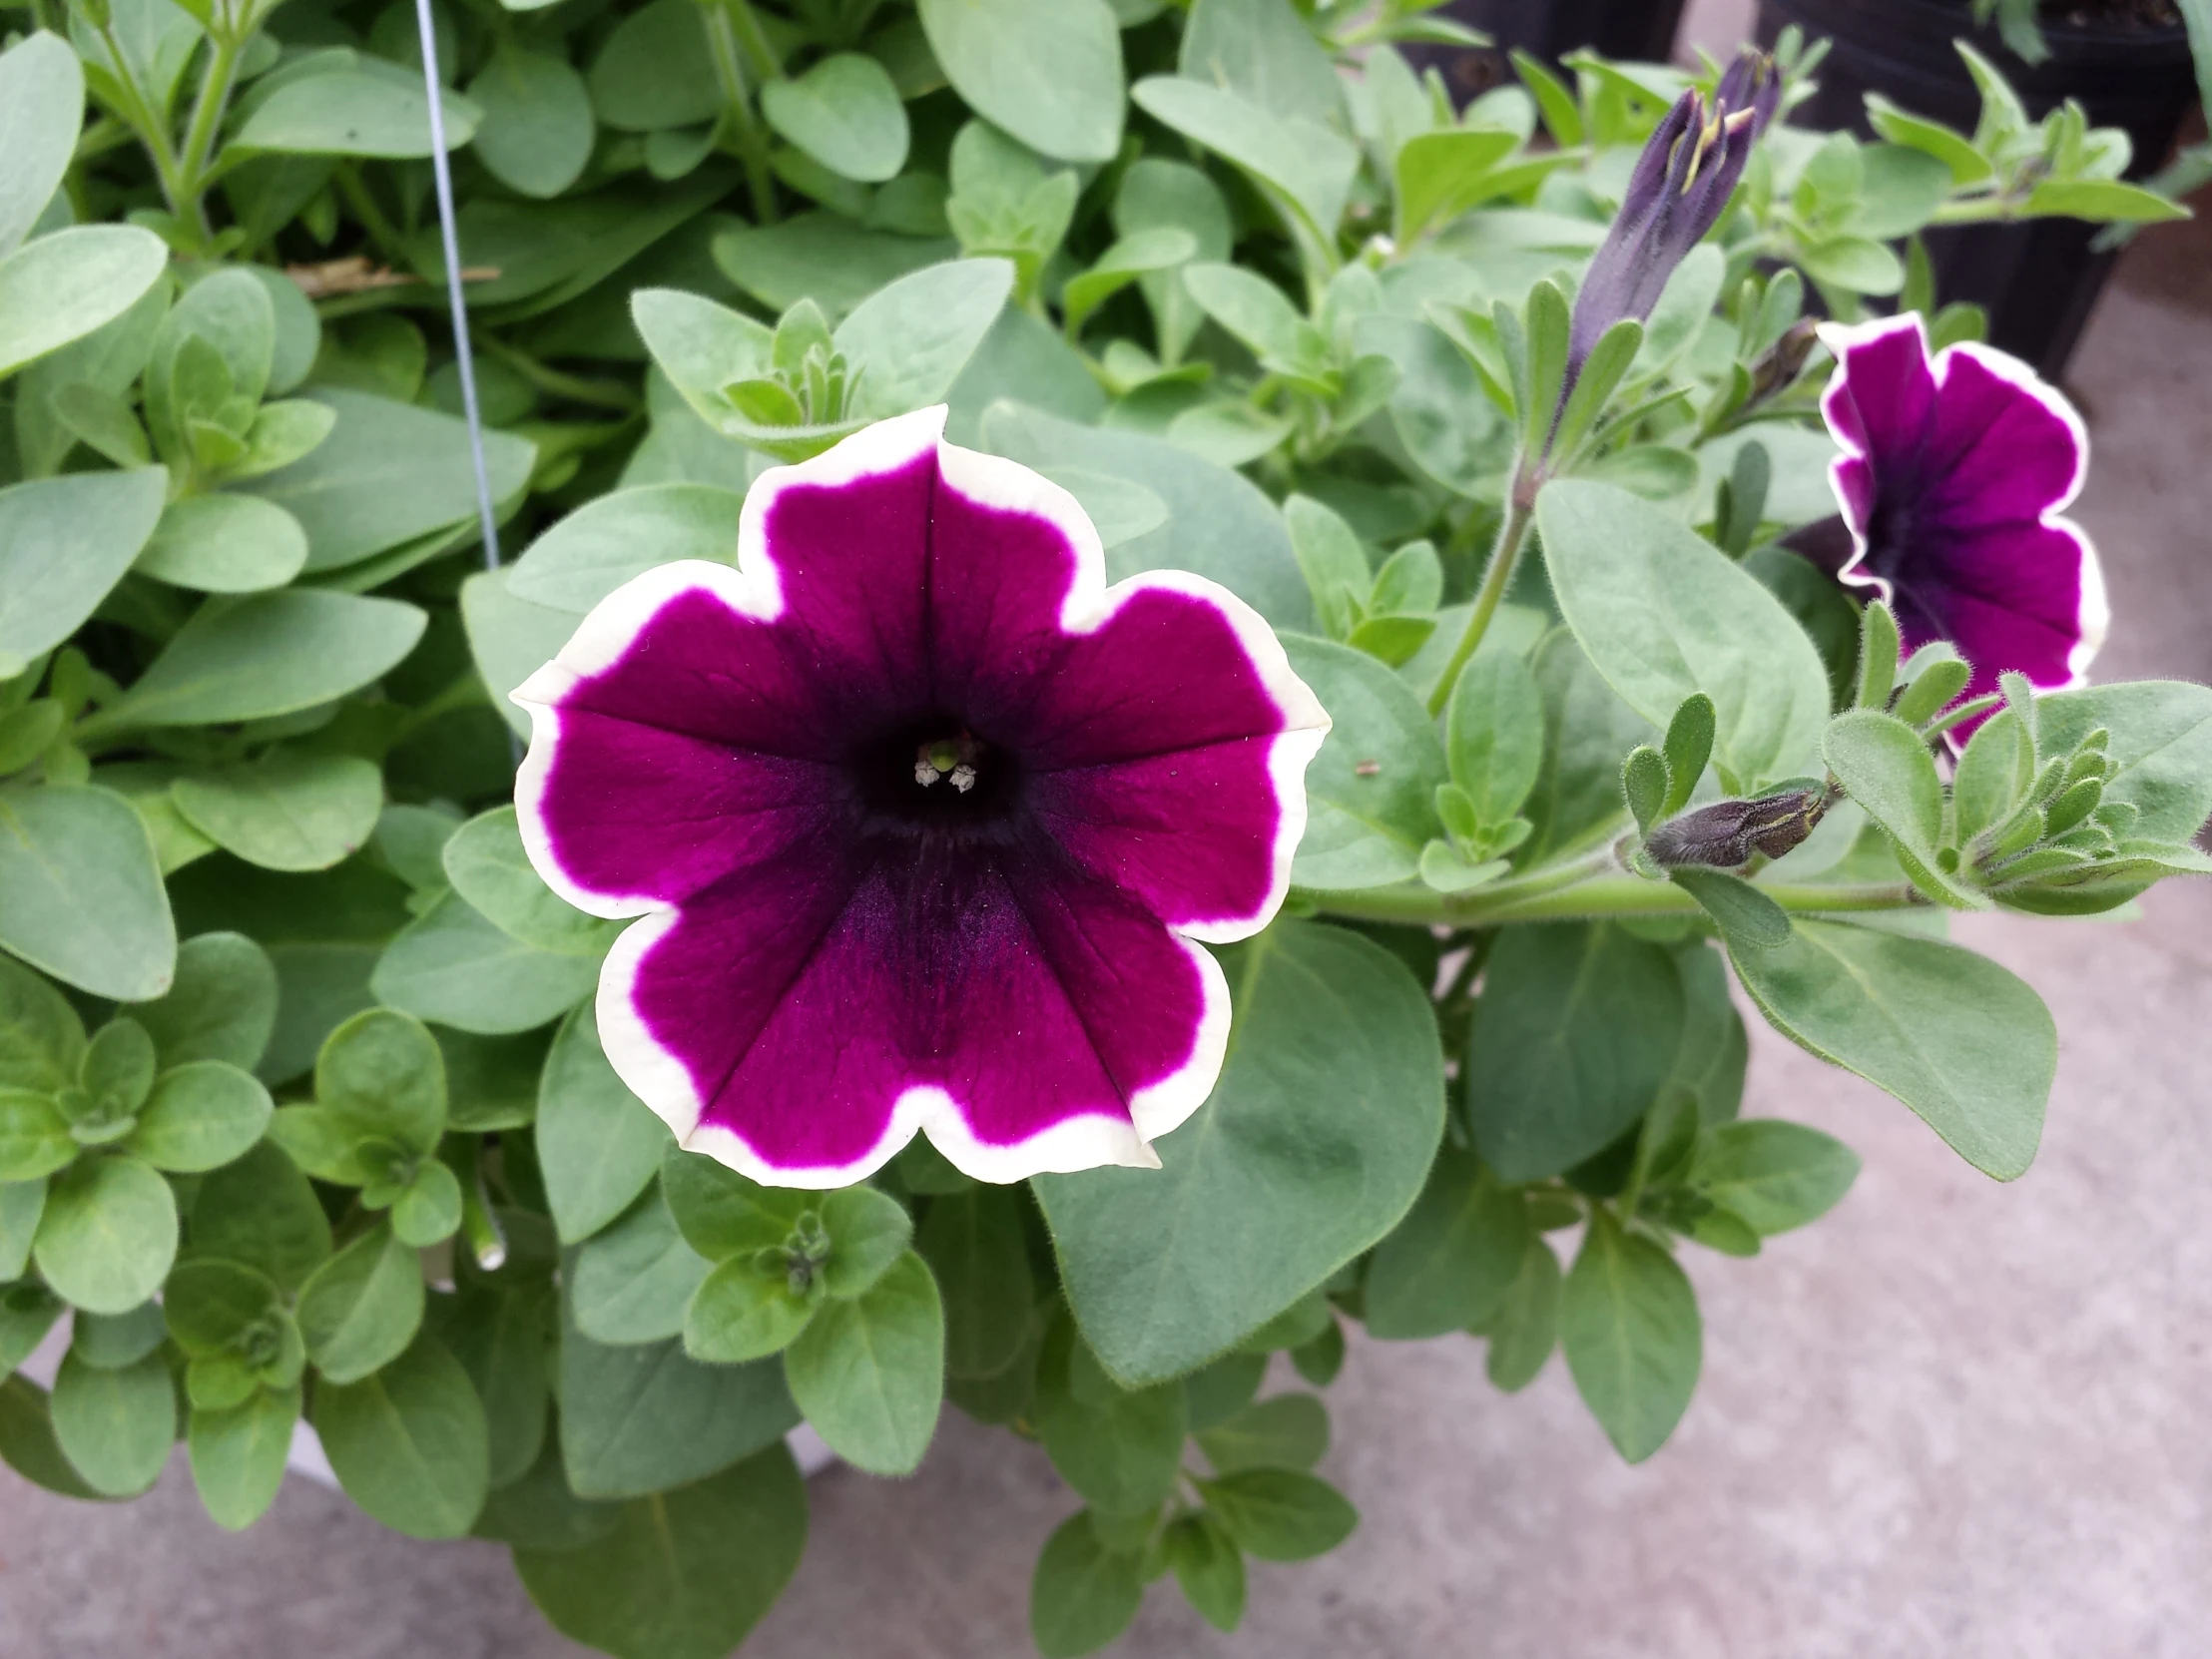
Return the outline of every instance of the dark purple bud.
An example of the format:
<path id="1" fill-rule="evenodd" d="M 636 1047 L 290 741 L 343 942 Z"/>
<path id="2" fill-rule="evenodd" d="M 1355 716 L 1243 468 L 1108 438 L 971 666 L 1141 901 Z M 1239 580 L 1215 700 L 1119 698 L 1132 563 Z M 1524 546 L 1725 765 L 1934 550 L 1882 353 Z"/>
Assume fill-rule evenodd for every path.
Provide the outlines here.
<path id="1" fill-rule="evenodd" d="M 1804 841 L 1824 816 L 1830 800 L 1825 790 L 1798 790 L 1756 799 L 1724 801 L 1688 812 L 1656 828 L 1643 845 L 1653 862 L 1668 868 L 1699 864 L 1732 869 L 1747 864 L 1756 853 L 1778 859 Z"/>
<path id="2" fill-rule="evenodd" d="M 1751 372 L 1752 384 L 1746 404 L 1760 402 L 1786 389 L 1797 380 L 1818 341 L 1818 323 L 1812 318 L 1802 318 L 1787 329 L 1778 341 L 1753 363 Z"/>
<path id="3" fill-rule="evenodd" d="M 1757 136 L 1756 109 L 1709 108 L 1695 89 L 1685 92 L 1653 132 L 1637 164 L 1618 215 L 1583 278 L 1572 314 L 1569 337 L 1568 386 L 1608 327 L 1625 318 L 1648 319 L 1675 269 L 1719 220 L 1741 176 Z"/>
<path id="4" fill-rule="evenodd" d="M 1754 140 L 1764 133 L 1779 111 L 1784 85 L 1783 77 L 1770 55 L 1746 46 L 1723 74 L 1717 86 L 1715 100 L 1718 109 L 1725 114 L 1748 109 L 1753 112 L 1752 135 Z"/>

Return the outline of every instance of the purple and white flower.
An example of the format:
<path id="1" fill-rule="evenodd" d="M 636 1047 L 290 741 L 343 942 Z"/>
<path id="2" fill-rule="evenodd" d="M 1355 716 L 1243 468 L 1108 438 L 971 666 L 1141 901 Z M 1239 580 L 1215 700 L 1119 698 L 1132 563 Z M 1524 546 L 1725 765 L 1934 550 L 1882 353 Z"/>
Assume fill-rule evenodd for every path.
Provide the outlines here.
<path id="1" fill-rule="evenodd" d="M 516 795 L 525 843 L 540 874 L 571 903 L 601 917 L 638 917 L 607 958 L 597 1003 L 602 1043 L 618 1074 L 692 1147 L 771 1185 L 831 1188 L 865 1177 L 920 1131 L 968 1175 L 997 1183 L 1102 1164 L 1157 1165 L 1150 1142 L 1183 1122 L 1210 1094 L 1225 1056 L 1231 1006 L 1222 969 L 1198 941 L 1230 942 L 1260 931 L 1279 909 L 1306 818 L 1304 774 L 1330 723 L 1261 617 L 1214 582 L 1157 572 L 1106 587 L 1099 536 L 1071 495 L 1021 465 L 943 443 L 939 407 L 885 421 L 753 484 L 742 513 L 736 568 L 690 560 L 653 569 L 602 601 L 559 655 L 514 694 L 534 720 Z"/>
<path id="2" fill-rule="evenodd" d="M 1891 603 L 1906 650 L 1948 639 L 1971 666 L 1966 698 L 1996 690 L 1999 674 L 2016 671 L 2044 690 L 2078 685 L 2103 639 L 2110 614 L 2095 550 L 2079 527 L 2059 514 L 2079 493 L 2087 467 L 2088 439 L 2078 415 L 2061 395 L 2016 358 L 1976 343 L 1953 344 L 1933 356 L 1919 316 L 1911 313 L 1851 327 L 1825 327 L 1822 336 L 1838 360 L 1821 407 L 1842 455 L 1831 465 L 1831 478 L 1853 546 L 1840 578 Z"/>

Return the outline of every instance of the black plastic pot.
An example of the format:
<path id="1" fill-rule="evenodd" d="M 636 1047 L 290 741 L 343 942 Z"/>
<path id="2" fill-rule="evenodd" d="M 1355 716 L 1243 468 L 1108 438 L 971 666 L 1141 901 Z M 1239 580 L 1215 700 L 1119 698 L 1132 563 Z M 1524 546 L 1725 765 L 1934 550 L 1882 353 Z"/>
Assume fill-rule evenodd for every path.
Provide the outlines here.
<path id="1" fill-rule="evenodd" d="M 1664 62 L 1670 58 L 1685 0 L 1454 0 L 1435 13 L 1491 36 L 1494 46 L 1476 51 L 1445 47 L 1408 47 L 1406 56 L 1419 67 L 1434 65 L 1440 69 L 1455 99 L 1461 104 L 1512 77 L 1507 53 L 1521 49 L 1555 65 L 1565 54 L 1588 46 L 1607 58 Z"/>
<path id="2" fill-rule="evenodd" d="M 1864 93 L 1878 90 L 1905 108 L 1970 133 L 1979 109 L 1978 95 L 1951 42 L 1964 37 L 2001 69 L 2036 118 L 2071 97 L 2082 103 L 2092 124 L 2125 129 L 2133 143 L 2132 177 L 2146 176 L 2164 163 L 2197 92 L 2184 28 L 2048 23 L 2045 32 L 2053 56 L 2032 67 L 2005 50 L 1992 31 L 1972 29 L 1965 0 L 1761 0 L 1759 38 L 1770 45 L 1788 23 L 1834 44 L 1819 74 L 1819 92 L 1792 115 L 1797 125 L 1867 132 Z M 1991 342 L 2031 362 L 2049 379 L 2062 373 L 2113 265 L 2114 256 L 2091 250 L 2098 228 L 2069 220 L 2040 220 L 2020 224 L 1945 228 L 1927 236 L 1942 298 L 1982 304 L 1989 312 Z"/>

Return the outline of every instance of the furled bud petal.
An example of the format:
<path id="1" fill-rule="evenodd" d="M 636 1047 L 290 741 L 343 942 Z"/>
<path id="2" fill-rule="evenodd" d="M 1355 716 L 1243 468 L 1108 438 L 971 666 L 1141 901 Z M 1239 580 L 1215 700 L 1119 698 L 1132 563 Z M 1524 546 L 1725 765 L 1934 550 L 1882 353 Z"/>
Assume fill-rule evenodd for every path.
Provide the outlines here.
<path id="1" fill-rule="evenodd" d="M 1715 102 L 1722 112 L 1752 110 L 1752 135 L 1754 139 L 1763 134 L 1778 112 L 1784 89 L 1783 76 L 1770 55 L 1747 45 L 1722 75 L 1717 87 Z"/>
<path id="2" fill-rule="evenodd" d="M 1648 319 L 1675 269 L 1718 221 L 1742 174 L 1760 128 L 1756 108 L 1731 109 L 1724 103 L 1710 109 L 1696 90 L 1686 91 L 1652 133 L 1633 173 L 1618 216 L 1585 275 L 1574 307 L 1569 338 L 1568 385 L 1606 329 L 1624 318 Z"/>
<path id="3" fill-rule="evenodd" d="M 1732 869 L 1749 862 L 1756 853 L 1778 859 L 1804 841 L 1825 815 L 1830 799 L 1824 790 L 1807 788 L 1751 800 L 1724 801 L 1691 811 L 1656 828 L 1643 848 L 1663 868 L 1698 864 Z"/>

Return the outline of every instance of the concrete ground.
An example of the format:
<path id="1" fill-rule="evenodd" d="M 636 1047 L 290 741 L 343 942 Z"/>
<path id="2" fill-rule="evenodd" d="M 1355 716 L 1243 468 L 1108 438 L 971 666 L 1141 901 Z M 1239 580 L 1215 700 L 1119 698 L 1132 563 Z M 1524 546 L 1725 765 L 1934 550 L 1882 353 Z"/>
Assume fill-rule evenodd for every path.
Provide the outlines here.
<path id="1" fill-rule="evenodd" d="M 2204 1224 L 2212 1157 L 2198 1064 L 2212 998 L 2212 884 L 2161 890 L 2143 920 L 2119 925 L 1980 920 L 1960 932 L 2035 983 L 2058 1017 L 2062 1060 L 2040 1159 L 2010 1188 L 1976 1176 L 1900 1105 L 1758 1031 L 1748 1110 L 1818 1123 L 1861 1151 L 1866 1173 L 1834 1216 L 1747 1263 L 1687 1251 L 1707 1322 L 1704 1382 L 1673 1443 L 1641 1468 L 1623 1467 L 1581 1407 L 1558 1362 L 1521 1396 L 1490 1390 L 1473 1342 L 1358 1347 L 1330 1397 L 1340 1443 L 1325 1465 L 1367 1517 L 1351 1543 L 1322 1563 L 1254 1569 L 1251 1617 L 1235 1637 L 1215 1634 L 1162 1585 L 1116 1653 L 1132 1659 L 1552 1654 L 1567 1659 L 2189 1659 L 2212 1621 L 2212 1232 Z M 12 1659 L 133 1653 L 141 1659 L 553 1659 L 582 1653 L 544 1627 L 494 1546 L 416 1544 L 383 1531 L 334 1494 L 292 1479 L 260 1527 L 230 1538 L 201 1515 L 180 1458 L 151 1497 L 127 1506 L 72 1505 L 0 1473 L 0 1654 Z M 920 1475 L 894 1484 L 839 1469 L 816 1480 L 812 1544 L 794 1585 L 745 1650 L 748 1659 L 1009 1659 L 1027 1654 L 1026 1585 L 1038 1543 L 1074 1502 L 1038 1452 L 950 1413 Z M 2193 227 L 2144 240 L 2106 299 L 2079 357 L 2076 386 L 2099 447 L 2081 517 L 2102 546 L 2116 619 L 2098 677 L 2212 677 L 2212 232 Z"/>

